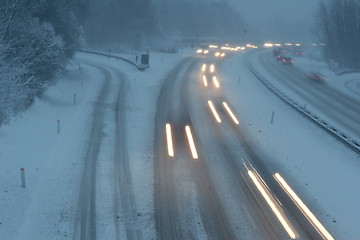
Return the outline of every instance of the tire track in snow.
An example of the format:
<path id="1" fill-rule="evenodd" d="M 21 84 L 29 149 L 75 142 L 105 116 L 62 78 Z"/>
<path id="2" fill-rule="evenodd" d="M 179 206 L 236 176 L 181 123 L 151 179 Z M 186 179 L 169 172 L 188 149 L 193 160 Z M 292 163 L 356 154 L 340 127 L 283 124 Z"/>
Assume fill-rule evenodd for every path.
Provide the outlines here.
<path id="1" fill-rule="evenodd" d="M 104 120 L 105 111 L 104 104 L 107 98 L 110 88 L 110 83 L 111 75 L 109 71 L 101 67 L 92 64 L 86 63 L 88 65 L 98 69 L 104 76 L 104 80 L 99 94 L 94 105 L 93 117 L 91 127 L 90 136 L 84 161 L 83 170 L 77 207 L 76 217 L 74 226 L 73 239 L 88 240 L 96 240 L 96 167 L 103 134 Z"/>

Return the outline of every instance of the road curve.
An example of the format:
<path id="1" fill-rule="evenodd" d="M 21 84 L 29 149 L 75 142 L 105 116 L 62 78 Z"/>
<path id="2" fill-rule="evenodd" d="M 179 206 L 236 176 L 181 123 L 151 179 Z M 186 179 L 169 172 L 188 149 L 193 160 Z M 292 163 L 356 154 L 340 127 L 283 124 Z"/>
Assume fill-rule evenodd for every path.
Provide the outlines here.
<path id="1" fill-rule="evenodd" d="M 96 167 L 103 134 L 101 133 L 104 126 L 104 119 L 105 111 L 104 104 L 106 101 L 110 88 L 110 81 L 111 75 L 109 71 L 96 65 L 88 64 L 90 66 L 98 69 L 104 76 L 103 82 L 101 89 L 94 105 L 93 115 L 89 140 L 84 161 L 83 170 L 78 201 L 76 217 L 73 235 L 73 239 L 88 240 L 96 240 Z"/>

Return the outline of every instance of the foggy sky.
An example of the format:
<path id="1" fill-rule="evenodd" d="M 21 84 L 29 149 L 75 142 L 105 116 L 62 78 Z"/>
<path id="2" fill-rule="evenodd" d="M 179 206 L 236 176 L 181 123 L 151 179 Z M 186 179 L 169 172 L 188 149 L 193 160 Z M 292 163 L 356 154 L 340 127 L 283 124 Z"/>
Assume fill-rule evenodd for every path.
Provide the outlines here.
<path id="1" fill-rule="evenodd" d="M 242 14 L 245 20 L 259 32 L 261 33 L 261 37 L 265 40 L 274 41 L 312 41 L 314 38 L 312 32 L 313 18 L 314 10 L 321 0 L 227 0 Z M 254 29 L 249 29 L 250 31 Z"/>

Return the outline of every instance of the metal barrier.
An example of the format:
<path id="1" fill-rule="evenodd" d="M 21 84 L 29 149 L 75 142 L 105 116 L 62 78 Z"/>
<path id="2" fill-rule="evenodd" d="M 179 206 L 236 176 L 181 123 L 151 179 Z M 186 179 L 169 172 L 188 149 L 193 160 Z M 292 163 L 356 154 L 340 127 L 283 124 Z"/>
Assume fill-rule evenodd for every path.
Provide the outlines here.
<path id="1" fill-rule="evenodd" d="M 246 59 L 246 63 L 251 72 L 268 88 L 276 95 L 282 100 L 289 105 L 294 109 L 306 117 L 318 126 L 327 132 L 353 150 L 360 155 L 360 144 L 357 140 L 352 138 L 348 135 L 341 131 L 340 129 L 329 124 L 324 120 L 315 114 L 311 112 L 299 104 L 289 97 L 284 93 L 277 88 L 270 82 L 263 77 L 249 62 L 249 52 Z"/>
<path id="2" fill-rule="evenodd" d="M 109 57 L 124 61 L 128 63 L 136 68 L 141 71 L 143 71 L 147 68 L 141 65 L 138 65 L 130 60 L 119 56 L 112 55 L 100 52 L 89 50 L 80 50 L 77 52 L 80 52 L 92 54 L 108 57 Z"/>

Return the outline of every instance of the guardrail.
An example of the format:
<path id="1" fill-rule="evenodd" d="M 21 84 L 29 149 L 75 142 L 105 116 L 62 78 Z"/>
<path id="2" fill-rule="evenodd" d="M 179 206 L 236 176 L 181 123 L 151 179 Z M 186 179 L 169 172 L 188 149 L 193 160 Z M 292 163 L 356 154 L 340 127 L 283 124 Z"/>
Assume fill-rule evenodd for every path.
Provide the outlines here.
<path id="1" fill-rule="evenodd" d="M 128 63 L 136 68 L 141 71 L 145 70 L 147 68 L 146 66 L 138 65 L 134 62 L 131 61 L 131 60 L 118 56 L 104 53 L 90 50 L 80 50 L 77 52 L 80 52 L 92 54 L 108 57 L 113 58 L 124 61 Z"/>
<path id="2" fill-rule="evenodd" d="M 360 73 L 360 69 L 355 69 L 351 70 L 347 70 L 336 74 L 337 75 L 342 75 L 354 73 Z"/>
<path id="3" fill-rule="evenodd" d="M 331 125 L 321 118 L 296 102 L 280 90 L 269 81 L 264 78 L 253 66 L 249 61 L 249 52 L 246 59 L 246 63 L 251 72 L 269 89 L 282 100 L 289 105 L 294 109 L 306 117 L 318 126 L 340 141 L 348 147 L 355 151 L 356 153 L 360 154 L 360 144 L 358 140 L 354 139 L 342 131 L 338 128 Z"/>

